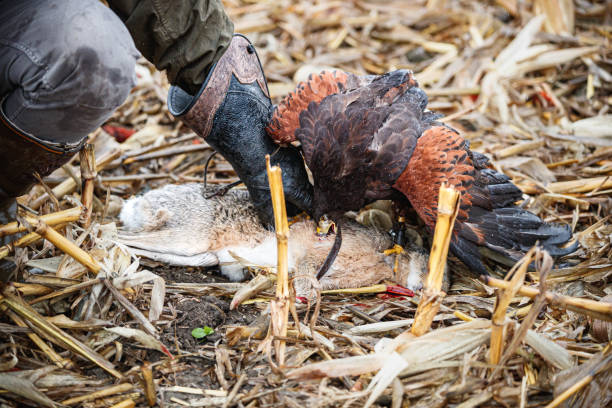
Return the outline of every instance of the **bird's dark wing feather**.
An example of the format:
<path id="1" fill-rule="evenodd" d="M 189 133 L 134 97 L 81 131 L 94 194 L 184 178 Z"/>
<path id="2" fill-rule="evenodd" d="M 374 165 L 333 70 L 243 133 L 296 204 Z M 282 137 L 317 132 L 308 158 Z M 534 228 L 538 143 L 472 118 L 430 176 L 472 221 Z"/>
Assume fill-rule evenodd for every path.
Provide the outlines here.
<path id="1" fill-rule="evenodd" d="M 322 212 L 358 209 L 367 202 L 387 197 L 393 193 L 392 185 L 405 168 L 422 130 L 424 105 L 421 98 L 426 98 L 408 71 L 396 71 L 385 76 L 378 77 L 365 86 L 350 91 L 329 95 L 320 102 L 311 102 L 306 110 L 300 114 L 300 126 L 294 133 L 300 142 L 305 160 L 313 175 L 315 183 L 315 207 Z"/>
<path id="2" fill-rule="evenodd" d="M 363 86 L 372 81 L 373 76 L 360 76 L 340 71 L 323 71 L 318 74 L 311 74 L 307 80 L 298 84 L 295 91 L 287 95 L 275 108 L 270 121 L 266 129 L 269 135 L 275 142 L 284 144 L 296 141 L 295 132 L 300 127 L 299 118 L 300 114 L 308 108 L 309 104 L 313 102 L 318 103 L 328 96 L 333 94 L 346 92 L 357 88 Z"/>
<path id="3" fill-rule="evenodd" d="M 488 161 L 484 155 L 470 152 L 464 139 L 455 131 L 447 127 L 439 125 L 430 128 L 423 133 L 405 170 L 394 186 L 406 196 L 419 215 L 431 230 L 435 226 L 439 188 L 443 182 L 453 187 L 461 193 L 460 207 L 451 242 L 451 250 L 467 265 L 478 273 L 487 273 L 481 258 L 480 247 L 485 247 L 512 260 L 518 260 L 523 253 L 538 242 L 553 255 L 563 255 L 575 251 L 575 246 L 564 247 L 558 246 L 570 240 L 572 235 L 568 226 L 548 224 L 532 213 L 513 206 L 515 202 L 521 199 L 522 193 L 510 180 L 507 176 L 488 168 Z"/>

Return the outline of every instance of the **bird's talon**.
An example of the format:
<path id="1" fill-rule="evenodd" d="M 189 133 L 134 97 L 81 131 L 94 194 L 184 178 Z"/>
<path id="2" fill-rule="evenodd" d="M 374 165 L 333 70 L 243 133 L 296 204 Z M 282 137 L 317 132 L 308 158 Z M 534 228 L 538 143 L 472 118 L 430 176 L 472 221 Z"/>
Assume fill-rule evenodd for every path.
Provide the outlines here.
<path id="1" fill-rule="evenodd" d="M 394 244 L 393 248 L 388 249 L 383 252 L 386 256 L 392 255 L 396 255 L 395 256 L 393 267 L 393 273 L 396 277 L 399 270 L 399 255 L 403 253 L 404 252 L 404 248 L 400 245 L 398 244 Z"/>
<path id="2" fill-rule="evenodd" d="M 316 235 L 320 237 L 324 237 L 330 234 L 330 233 L 334 233 L 336 228 L 336 225 L 334 221 L 329 219 L 326 215 L 325 215 L 320 218 L 320 219 L 317 225 L 316 230 Z"/>
<path id="3" fill-rule="evenodd" d="M 398 255 L 404 252 L 404 248 L 400 245 L 396 244 L 394 244 L 393 248 L 388 249 L 383 252 L 386 256 L 395 254 Z"/>

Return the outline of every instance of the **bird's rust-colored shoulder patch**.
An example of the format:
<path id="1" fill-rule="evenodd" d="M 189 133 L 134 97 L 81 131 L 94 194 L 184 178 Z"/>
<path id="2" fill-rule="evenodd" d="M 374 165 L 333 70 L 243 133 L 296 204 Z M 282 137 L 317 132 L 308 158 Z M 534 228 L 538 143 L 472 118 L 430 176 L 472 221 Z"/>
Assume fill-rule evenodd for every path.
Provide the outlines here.
<path id="1" fill-rule="evenodd" d="M 465 140 L 457 133 L 451 129 L 443 126 L 435 126 L 426 130 L 420 137 L 410 160 L 404 171 L 396 181 L 394 187 L 403 193 L 410 201 L 416 211 L 429 227 L 434 228 L 437 217 L 437 208 L 439 189 L 443 182 L 459 191 L 461 195 L 460 209 L 457 219 L 457 223 L 466 222 L 472 199 L 469 190 L 474 183 L 475 169 L 465 147 Z"/>
<path id="2" fill-rule="evenodd" d="M 279 103 L 275 109 L 271 120 L 266 130 L 270 136 L 275 142 L 284 144 L 295 141 L 295 130 L 300 127 L 299 119 L 300 113 L 306 109 L 311 102 L 320 103 L 326 96 L 340 92 L 344 90 L 351 74 L 340 71 L 324 71 L 315 75 L 311 74 L 308 80 L 298 84 L 296 90 L 288 95 Z"/>

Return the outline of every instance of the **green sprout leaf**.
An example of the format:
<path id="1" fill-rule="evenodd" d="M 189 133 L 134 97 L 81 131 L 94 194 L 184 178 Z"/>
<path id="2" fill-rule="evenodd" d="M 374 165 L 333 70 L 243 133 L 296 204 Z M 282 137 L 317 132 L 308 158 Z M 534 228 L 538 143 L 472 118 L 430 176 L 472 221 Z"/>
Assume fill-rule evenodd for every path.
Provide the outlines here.
<path id="1" fill-rule="evenodd" d="M 214 331 L 211 327 L 205 326 L 204 327 L 194 328 L 191 333 L 194 338 L 199 339 L 203 338 L 215 332 Z"/>

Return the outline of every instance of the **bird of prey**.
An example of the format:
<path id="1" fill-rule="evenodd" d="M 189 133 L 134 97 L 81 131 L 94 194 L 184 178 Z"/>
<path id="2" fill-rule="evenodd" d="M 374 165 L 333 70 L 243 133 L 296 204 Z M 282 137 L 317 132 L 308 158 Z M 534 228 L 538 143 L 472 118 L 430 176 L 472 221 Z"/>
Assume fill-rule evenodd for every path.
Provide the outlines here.
<path id="1" fill-rule="evenodd" d="M 514 205 L 522 198 L 522 193 L 508 177 L 492 169 L 486 156 L 470 151 L 468 142 L 455 130 L 437 121 L 438 115 L 426 109 L 429 100 L 409 70 L 398 70 L 378 76 L 361 76 L 339 71 L 327 71 L 311 76 L 276 106 L 267 129 L 269 136 L 278 143 L 300 145 L 306 163 L 312 174 L 314 182 L 314 199 L 312 215 L 322 225 L 329 220 L 336 222 L 344 212 L 356 210 L 376 200 L 390 199 L 402 206 L 411 205 L 430 230 L 435 227 L 439 187 L 443 182 L 461 192 L 460 208 L 453 232 L 451 251 L 470 268 L 480 274 L 487 274 L 480 250 L 485 248 L 512 260 L 520 258 L 526 250 L 538 242 L 553 255 L 562 255 L 575 251 L 576 245 L 562 246 L 573 237 L 568 226 L 548 224 L 535 215 Z M 341 229 L 337 224 L 336 244 L 320 271 L 319 276 L 324 275 L 341 243 Z"/>

